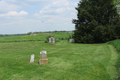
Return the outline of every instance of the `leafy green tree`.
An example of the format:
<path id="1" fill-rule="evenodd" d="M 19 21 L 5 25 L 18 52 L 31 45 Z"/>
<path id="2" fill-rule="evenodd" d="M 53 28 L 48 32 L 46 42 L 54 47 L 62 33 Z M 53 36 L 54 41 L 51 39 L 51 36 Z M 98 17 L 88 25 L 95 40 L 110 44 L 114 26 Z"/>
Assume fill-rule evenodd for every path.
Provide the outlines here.
<path id="1" fill-rule="evenodd" d="M 116 35 L 115 30 L 116 25 L 119 20 L 119 17 L 117 12 L 117 8 L 116 8 L 114 3 L 113 0 L 82 0 L 78 3 L 78 7 L 74 8 L 77 10 L 77 19 L 73 19 L 73 21 L 72 21 L 75 25 L 75 29 L 73 37 L 74 37 L 76 43 L 96 43 L 107 42 L 107 41 L 116 39 Z"/>
<path id="2" fill-rule="evenodd" d="M 32 33 L 32 32 L 28 32 L 27 35 L 33 34 Z"/>

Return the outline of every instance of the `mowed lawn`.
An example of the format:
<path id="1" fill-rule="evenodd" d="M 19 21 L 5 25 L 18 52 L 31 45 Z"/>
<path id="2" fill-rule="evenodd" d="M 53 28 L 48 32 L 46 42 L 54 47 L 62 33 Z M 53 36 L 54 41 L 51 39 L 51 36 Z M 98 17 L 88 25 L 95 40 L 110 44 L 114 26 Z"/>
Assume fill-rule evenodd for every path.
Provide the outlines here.
<path id="1" fill-rule="evenodd" d="M 0 80 L 115 80 L 117 72 L 115 67 L 118 55 L 116 51 L 113 46 L 106 43 L 104 44 L 80 44 L 70 43 L 66 40 L 61 40 L 61 41 L 57 43 L 54 45 L 52 45 L 48 43 L 44 43 L 44 41 L 40 41 L 24 42 L 20 42 L 0 43 Z M 46 65 L 39 65 L 38 62 L 40 58 L 40 51 L 44 51 L 43 50 L 47 51 L 48 64 Z M 30 64 L 29 62 L 30 60 L 30 55 L 33 54 L 35 55 L 35 63 Z"/>

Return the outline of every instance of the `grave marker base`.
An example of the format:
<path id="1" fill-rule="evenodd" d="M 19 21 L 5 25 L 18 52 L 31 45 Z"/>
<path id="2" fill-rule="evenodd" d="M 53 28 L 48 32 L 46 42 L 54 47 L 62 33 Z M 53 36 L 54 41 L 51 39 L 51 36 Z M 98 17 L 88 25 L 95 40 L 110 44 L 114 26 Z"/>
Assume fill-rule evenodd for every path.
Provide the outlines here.
<path id="1" fill-rule="evenodd" d="M 48 59 L 40 59 L 39 62 L 39 64 L 48 64 Z"/>

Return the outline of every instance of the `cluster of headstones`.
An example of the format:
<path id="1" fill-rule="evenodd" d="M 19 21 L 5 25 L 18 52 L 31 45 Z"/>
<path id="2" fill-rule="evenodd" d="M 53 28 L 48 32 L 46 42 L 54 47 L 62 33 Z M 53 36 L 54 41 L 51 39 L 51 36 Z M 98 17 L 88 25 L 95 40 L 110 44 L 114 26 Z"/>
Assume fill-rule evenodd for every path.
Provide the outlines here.
<path id="1" fill-rule="evenodd" d="M 48 62 L 47 55 L 47 51 L 41 51 L 40 53 L 40 57 L 39 64 L 47 64 Z M 50 37 L 49 39 L 49 43 L 51 43 L 53 45 L 55 42 L 55 38 L 54 37 Z M 30 58 L 30 63 L 34 63 L 34 61 L 35 55 L 33 53 Z"/>
<path id="2" fill-rule="evenodd" d="M 54 37 L 50 37 L 49 39 L 49 43 L 54 44 L 55 42 L 55 38 Z M 75 42 L 74 38 L 72 38 L 68 40 L 70 41 L 68 42 L 74 43 Z"/>
<path id="3" fill-rule="evenodd" d="M 47 51 L 41 51 L 40 53 L 40 57 L 39 64 L 47 64 L 48 62 L 47 55 Z M 30 59 L 30 63 L 34 63 L 34 60 L 35 56 L 36 55 L 32 54 Z"/>
<path id="4" fill-rule="evenodd" d="M 48 62 L 47 55 L 47 51 L 41 51 L 40 53 L 40 57 L 39 64 L 47 64 Z M 54 44 L 55 42 L 55 38 L 54 37 L 50 37 L 49 39 L 49 43 Z M 30 63 L 34 63 L 34 60 L 35 56 L 36 55 L 32 54 L 30 59 Z M 74 43 L 75 42 L 73 38 L 69 39 L 69 42 Z"/>

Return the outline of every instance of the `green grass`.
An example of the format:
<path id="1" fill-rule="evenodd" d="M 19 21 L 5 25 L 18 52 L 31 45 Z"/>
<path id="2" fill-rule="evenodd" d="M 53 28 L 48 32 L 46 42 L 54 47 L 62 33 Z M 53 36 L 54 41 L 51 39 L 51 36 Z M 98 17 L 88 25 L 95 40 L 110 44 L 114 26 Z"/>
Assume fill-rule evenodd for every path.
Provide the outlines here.
<path id="1" fill-rule="evenodd" d="M 120 40 L 118 39 L 119 40 L 110 41 L 109 44 L 111 44 L 115 47 L 118 52 L 120 52 Z"/>
<path id="2" fill-rule="evenodd" d="M 57 43 L 54 45 L 52 45 L 48 43 L 44 43 L 44 41 L 23 42 L 16 42 L 4 43 L 0 43 L 0 80 L 115 80 L 116 76 L 116 70 L 115 68 L 116 62 L 118 55 L 116 51 L 112 45 L 106 44 L 78 44 L 70 43 L 66 40 L 61 40 L 61 41 Z M 48 64 L 46 65 L 38 65 L 38 62 L 40 58 L 40 51 L 42 51 L 45 50 L 47 51 Z M 35 54 L 35 63 L 30 64 L 29 62 L 30 60 L 30 56 L 31 54 Z"/>
<path id="3" fill-rule="evenodd" d="M 55 32 L 57 33 L 52 33 L 48 34 L 44 33 L 40 33 L 40 35 L 34 36 L 21 36 L 7 37 L 0 37 L 0 43 L 7 42 L 21 42 L 34 41 L 45 41 L 47 36 L 50 35 L 56 36 L 57 38 L 62 39 L 68 39 L 69 38 L 69 34 L 70 35 L 73 33 L 59 32 Z"/>
<path id="4" fill-rule="evenodd" d="M 116 75 L 118 75 L 117 80 L 120 80 L 120 40 L 113 40 L 115 41 L 110 41 L 109 44 L 112 44 L 118 52 L 118 57 L 116 66 L 118 74 Z"/>

